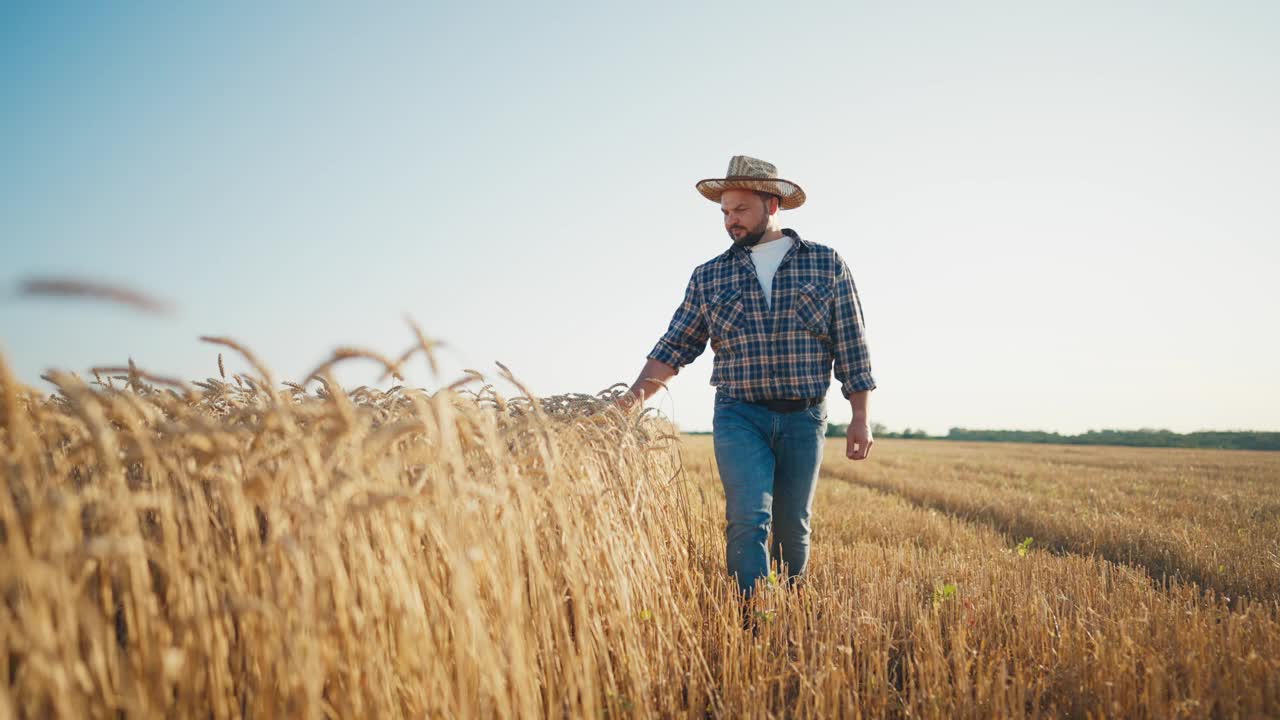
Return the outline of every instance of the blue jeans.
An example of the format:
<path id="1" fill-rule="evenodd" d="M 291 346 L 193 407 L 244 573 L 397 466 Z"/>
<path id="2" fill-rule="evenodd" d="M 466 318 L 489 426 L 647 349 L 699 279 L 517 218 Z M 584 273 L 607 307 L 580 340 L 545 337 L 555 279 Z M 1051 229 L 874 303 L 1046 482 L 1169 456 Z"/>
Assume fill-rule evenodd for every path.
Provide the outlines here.
<path id="1" fill-rule="evenodd" d="M 713 420 L 714 451 L 726 499 L 726 561 L 729 574 L 735 576 L 740 590 L 749 598 L 756 580 L 769 574 L 771 557 L 782 562 L 778 578 L 791 581 L 805 572 L 809 554 L 812 503 L 822 457 L 827 420 L 826 402 L 794 413 L 782 413 L 730 397 L 722 390 L 717 390 Z"/>

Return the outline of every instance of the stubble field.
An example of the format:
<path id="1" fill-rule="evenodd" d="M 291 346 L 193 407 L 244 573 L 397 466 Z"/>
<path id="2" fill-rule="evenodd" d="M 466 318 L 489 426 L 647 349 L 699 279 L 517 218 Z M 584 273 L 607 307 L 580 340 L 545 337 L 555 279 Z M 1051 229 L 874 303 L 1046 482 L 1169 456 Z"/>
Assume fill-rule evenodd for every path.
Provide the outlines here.
<path id="1" fill-rule="evenodd" d="M 723 501 L 709 437 L 678 436 L 659 417 L 622 417 L 599 398 L 562 396 L 538 405 L 501 397 L 479 379 L 444 391 L 340 389 L 324 367 L 307 386 L 284 386 L 246 354 L 251 371 L 190 386 L 130 368 L 104 372 L 99 384 L 60 374 L 55 398 L 22 387 L 0 366 L 0 445 L 7 481 L 0 495 L 0 717 L 396 717 L 1255 717 L 1280 715 L 1280 454 L 880 441 L 867 462 L 847 462 L 841 441 L 830 441 L 815 505 L 812 565 L 802 590 L 764 584 L 744 623 L 724 568 Z"/>

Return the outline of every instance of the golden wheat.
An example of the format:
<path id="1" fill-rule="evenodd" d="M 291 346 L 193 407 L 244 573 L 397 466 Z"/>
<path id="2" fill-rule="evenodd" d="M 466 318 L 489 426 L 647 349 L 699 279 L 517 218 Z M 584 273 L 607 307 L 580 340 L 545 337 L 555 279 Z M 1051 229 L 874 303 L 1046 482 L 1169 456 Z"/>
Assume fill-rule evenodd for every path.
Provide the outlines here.
<path id="1" fill-rule="evenodd" d="M 1280 607 L 1263 600 L 1228 600 L 1175 580 L 1158 586 L 1140 564 L 1114 563 L 1097 555 L 1012 547 L 1017 538 L 919 504 L 906 478 L 938 488 L 957 462 L 939 446 L 882 440 L 870 461 L 848 463 L 833 440 L 818 489 L 811 574 L 796 591 L 765 583 L 749 608 L 749 628 L 724 570 L 723 503 L 709 438 L 678 439 L 671 424 L 652 414 L 623 415 L 611 404 L 621 388 L 535 400 L 509 370 L 499 374 L 524 394 L 505 398 L 477 372 L 434 392 L 404 387 L 343 389 L 328 371 L 338 362 L 371 357 L 389 375 L 420 353 L 432 365 L 435 344 L 415 328 L 417 345 L 398 357 L 340 351 L 300 384 L 279 384 L 249 351 L 227 337 L 207 340 L 240 353 L 254 371 L 174 387 L 138 367 L 105 368 L 91 384 L 69 373 L 50 373 L 59 390 L 49 398 L 17 383 L 0 358 L 0 448 L 7 480 L 0 508 L 0 717 L 264 717 L 760 717 L 1261 716 L 1280 713 Z M 998 448 L 983 459 L 986 475 L 1013 472 L 1029 459 Z M 1067 473 L 1026 489 L 1053 502 Z"/>

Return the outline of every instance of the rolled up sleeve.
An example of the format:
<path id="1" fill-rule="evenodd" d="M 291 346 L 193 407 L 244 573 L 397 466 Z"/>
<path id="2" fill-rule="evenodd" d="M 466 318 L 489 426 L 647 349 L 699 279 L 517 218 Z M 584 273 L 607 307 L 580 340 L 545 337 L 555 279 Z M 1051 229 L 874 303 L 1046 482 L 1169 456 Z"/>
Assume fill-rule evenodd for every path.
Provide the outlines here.
<path id="1" fill-rule="evenodd" d="M 872 374 L 862 310 L 851 272 L 843 259 L 837 256 L 838 266 L 834 287 L 833 327 L 834 373 L 836 379 L 841 385 L 842 394 L 847 398 L 854 393 L 876 389 L 876 384 Z"/>
<path id="2" fill-rule="evenodd" d="M 697 276 L 696 271 L 690 279 L 684 298 L 674 314 L 667 331 L 654 347 L 647 357 L 664 363 L 678 369 L 692 362 L 705 350 L 708 339 L 708 331 L 699 300 L 699 291 L 697 285 Z"/>

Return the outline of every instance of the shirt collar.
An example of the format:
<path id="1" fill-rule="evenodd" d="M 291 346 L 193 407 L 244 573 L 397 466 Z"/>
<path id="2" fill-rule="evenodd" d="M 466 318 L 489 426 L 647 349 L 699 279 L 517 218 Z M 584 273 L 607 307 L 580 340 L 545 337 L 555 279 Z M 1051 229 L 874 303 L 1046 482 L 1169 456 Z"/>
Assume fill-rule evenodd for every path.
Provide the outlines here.
<path id="1" fill-rule="evenodd" d="M 793 240 L 798 249 L 808 249 L 812 244 L 801 238 L 797 231 L 789 228 L 782 228 L 781 232 Z M 734 257 L 747 258 L 751 252 L 748 248 L 734 244 L 724 253 L 724 257 Z"/>
<path id="2" fill-rule="evenodd" d="M 807 241 L 802 239 L 795 230 L 788 228 L 784 228 L 780 231 L 794 240 L 797 245 L 807 249 L 811 244 Z"/>

